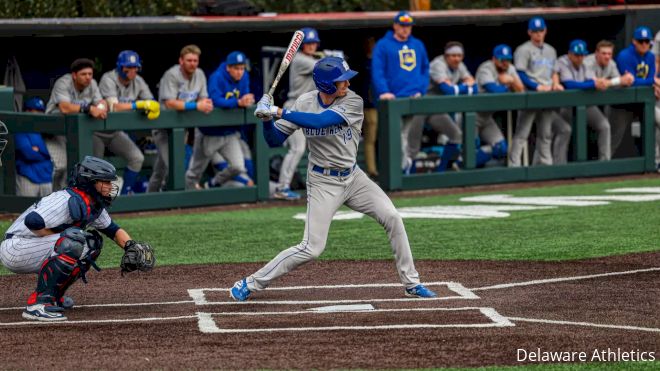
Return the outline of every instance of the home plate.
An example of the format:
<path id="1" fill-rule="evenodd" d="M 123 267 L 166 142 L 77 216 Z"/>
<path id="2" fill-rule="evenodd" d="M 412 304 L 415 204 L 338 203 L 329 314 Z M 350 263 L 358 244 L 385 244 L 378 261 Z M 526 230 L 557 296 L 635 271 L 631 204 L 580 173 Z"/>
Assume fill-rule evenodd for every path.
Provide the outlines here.
<path id="1" fill-rule="evenodd" d="M 355 304 L 351 305 L 340 305 L 326 306 L 306 309 L 309 311 L 330 313 L 333 312 L 353 312 L 370 311 L 376 309 L 370 304 Z"/>

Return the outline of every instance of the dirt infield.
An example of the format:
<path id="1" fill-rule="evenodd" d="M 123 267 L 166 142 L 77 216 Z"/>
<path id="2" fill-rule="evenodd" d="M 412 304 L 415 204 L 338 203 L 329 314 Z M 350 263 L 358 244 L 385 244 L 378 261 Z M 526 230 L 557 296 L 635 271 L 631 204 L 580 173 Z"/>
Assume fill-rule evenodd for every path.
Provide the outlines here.
<path id="1" fill-rule="evenodd" d="M 225 289 L 236 279 L 259 268 L 260 264 L 160 267 L 150 273 L 121 278 L 117 269 L 90 274 L 88 286 L 78 282 L 70 292 L 78 305 L 67 313 L 69 321 L 54 325 L 23 321 L 20 314 L 25 298 L 34 285 L 34 276 L 9 275 L 0 277 L 4 293 L 0 299 L 0 365 L 1 369 L 52 368 L 116 369 L 303 368 L 413 368 L 518 364 L 518 348 L 528 351 L 585 351 L 591 358 L 594 351 L 652 353 L 660 359 L 660 252 L 565 262 L 420 261 L 416 264 L 424 280 L 442 296 L 437 300 L 408 299 L 402 293 L 391 261 L 350 262 L 314 262 L 283 278 L 269 290 L 258 293 L 247 303 L 232 303 Z"/>

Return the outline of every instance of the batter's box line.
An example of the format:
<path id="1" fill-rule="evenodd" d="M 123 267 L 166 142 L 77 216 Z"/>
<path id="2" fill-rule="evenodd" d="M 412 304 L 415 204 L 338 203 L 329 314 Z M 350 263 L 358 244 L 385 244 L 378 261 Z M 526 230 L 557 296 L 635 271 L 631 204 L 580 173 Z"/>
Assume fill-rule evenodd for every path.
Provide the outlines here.
<path id="1" fill-rule="evenodd" d="M 337 313 L 301 311 L 279 312 L 267 312 L 229 313 L 223 312 L 219 313 L 197 312 L 199 330 L 203 333 L 220 333 L 227 334 L 236 333 L 281 332 L 320 331 L 357 330 L 388 330 L 411 329 L 468 328 L 484 328 L 513 327 L 516 325 L 500 314 L 493 308 L 487 307 L 465 307 L 461 308 L 416 308 L 394 309 L 376 309 L 360 313 L 397 312 L 420 312 L 443 311 L 458 311 L 477 310 L 493 322 L 489 323 L 477 324 L 400 324 L 365 326 L 336 326 L 269 328 L 239 329 L 233 329 L 219 328 L 212 316 L 248 316 L 271 315 L 298 315 L 302 314 L 321 315 L 332 315 Z"/>
<path id="2" fill-rule="evenodd" d="M 197 289 L 188 289 L 188 293 L 196 305 L 239 305 L 247 303 L 251 304 L 270 305 L 330 304 L 362 303 L 383 302 L 397 302 L 418 301 L 421 299 L 415 298 L 349 299 L 325 300 L 298 300 L 254 301 L 243 302 L 227 301 L 215 302 L 207 300 L 205 292 L 227 292 L 228 295 L 230 289 L 224 288 L 201 288 Z M 401 283 L 381 283 L 379 284 L 356 284 L 334 285 L 296 286 L 268 288 L 268 291 L 318 290 L 321 289 L 343 289 L 366 288 L 400 287 L 403 290 Z M 440 297 L 423 299 L 424 301 L 443 300 L 470 299 L 469 300 L 479 299 L 481 298 L 458 282 L 428 282 L 424 286 L 445 286 L 451 291 L 459 295 L 454 296 Z"/>

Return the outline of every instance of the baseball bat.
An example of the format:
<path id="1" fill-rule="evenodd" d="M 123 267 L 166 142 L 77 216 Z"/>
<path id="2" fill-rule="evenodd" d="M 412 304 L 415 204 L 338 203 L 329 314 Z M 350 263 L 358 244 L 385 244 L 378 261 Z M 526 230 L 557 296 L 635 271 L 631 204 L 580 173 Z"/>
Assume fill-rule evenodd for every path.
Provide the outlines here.
<path id="1" fill-rule="evenodd" d="M 268 94 L 272 96 L 283 74 L 285 73 L 294 57 L 302 42 L 304 38 L 304 33 L 298 29 L 294 34 L 291 40 L 285 53 L 281 63 L 277 74 L 269 90 Z"/>

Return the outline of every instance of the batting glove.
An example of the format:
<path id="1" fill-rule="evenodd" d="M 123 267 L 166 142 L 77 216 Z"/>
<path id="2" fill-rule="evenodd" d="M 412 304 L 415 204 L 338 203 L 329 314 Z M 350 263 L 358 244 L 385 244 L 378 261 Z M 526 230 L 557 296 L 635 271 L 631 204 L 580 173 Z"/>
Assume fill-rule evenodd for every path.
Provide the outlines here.
<path id="1" fill-rule="evenodd" d="M 272 106 L 273 97 L 268 94 L 264 94 L 257 104 L 257 107 L 253 114 L 258 118 L 264 121 L 269 121 L 275 116 L 276 116 L 279 108 L 276 106 Z"/>

